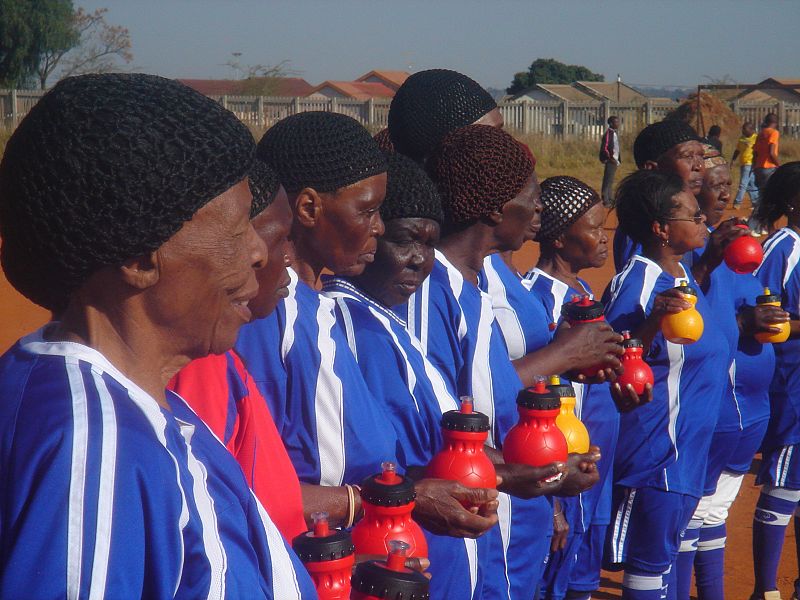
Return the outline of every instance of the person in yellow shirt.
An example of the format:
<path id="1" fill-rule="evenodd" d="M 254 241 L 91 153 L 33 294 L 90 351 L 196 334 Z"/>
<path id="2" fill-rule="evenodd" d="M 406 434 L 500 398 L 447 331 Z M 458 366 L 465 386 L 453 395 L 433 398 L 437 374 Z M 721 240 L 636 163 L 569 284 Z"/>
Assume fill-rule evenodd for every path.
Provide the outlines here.
<path id="1" fill-rule="evenodd" d="M 734 208 L 738 208 L 741 206 L 745 193 L 748 193 L 751 201 L 751 205 L 754 209 L 758 202 L 759 196 L 758 188 L 755 183 L 755 176 L 752 169 L 753 157 L 753 149 L 757 137 L 753 123 L 749 121 L 745 121 L 742 125 L 741 136 L 738 140 L 736 148 L 731 159 L 731 166 L 735 162 L 738 156 L 740 167 L 740 179 L 738 192 L 734 201 Z"/>

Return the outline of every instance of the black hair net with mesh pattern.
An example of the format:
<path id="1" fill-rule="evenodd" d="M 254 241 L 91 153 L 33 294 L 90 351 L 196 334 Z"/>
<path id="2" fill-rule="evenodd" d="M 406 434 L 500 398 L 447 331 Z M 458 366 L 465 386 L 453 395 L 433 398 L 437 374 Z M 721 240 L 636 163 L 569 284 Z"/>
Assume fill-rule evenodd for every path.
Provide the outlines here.
<path id="1" fill-rule="evenodd" d="M 441 201 L 435 185 L 423 169 L 411 159 L 403 155 L 393 153 L 388 156 L 389 164 L 386 196 L 380 210 L 383 221 L 401 218 L 424 218 L 433 220 L 441 223 L 443 219 Z"/>
<path id="2" fill-rule="evenodd" d="M 541 199 L 543 206 L 541 217 L 541 228 L 537 235 L 537 240 L 541 242 L 548 242 L 556 239 L 593 206 L 601 201 L 599 195 L 589 186 L 576 178 L 568 176 L 556 176 L 544 180 L 541 184 Z"/>

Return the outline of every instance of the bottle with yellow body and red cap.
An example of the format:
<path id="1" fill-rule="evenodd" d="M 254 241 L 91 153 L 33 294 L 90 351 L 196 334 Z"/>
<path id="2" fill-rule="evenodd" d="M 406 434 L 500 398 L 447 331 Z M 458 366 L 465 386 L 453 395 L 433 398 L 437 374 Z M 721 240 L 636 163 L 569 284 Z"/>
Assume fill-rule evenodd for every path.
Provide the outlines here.
<path id="1" fill-rule="evenodd" d="M 293 549 L 307 569 L 314 583 L 320 600 L 349 600 L 351 591 L 351 578 L 355 557 L 355 549 L 350 534 L 346 531 L 329 528 L 327 512 L 312 513 L 314 528 L 295 537 L 292 543 Z"/>
<path id="2" fill-rule="evenodd" d="M 699 340 L 702 335 L 704 328 L 703 318 L 695 306 L 697 302 L 697 291 L 688 285 L 684 280 L 676 289 L 681 292 L 684 299 L 692 306 L 677 313 L 670 313 L 663 316 L 661 320 L 661 330 L 665 338 L 670 342 L 677 344 L 690 344 Z"/>
<path id="3" fill-rule="evenodd" d="M 395 464 L 391 462 L 383 462 L 381 473 L 367 478 L 361 483 L 361 494 L 364 516 L 352 530 L 352 538 L 358 554 L 384 555 L 389 549 L 388 542 L 393 539 L 403 541 L 409 545 L 408 556 L 427 558 L 428 551 L 427 543 L 421 528 L 412 518 L 416 494 L 413 482 L 410 478 L 397 474 Z"/>
<path id="4" fill-rule="evenodd" d="M 576 415 L 575 410 L 577 400 L 573 386 L 566 380 L 562 381 L 557 374 L 550 377 L 548 388 L 559 396 L 561 403 L 560 412 L 556 419 L 556 424 L 565 437 L 569 453 L 587 453 L 590 445 L 590 439 L 588 431 L 585 426 Z"/>
<path id="5" fill-rule="evenodd" d="M 426 470 L 426 477 L 445 479 L 457 481 L 466 487 L 495 489 L 496 485 L 496 472 L 493 464 L 484 451 L 484 445 L 487 439 L 490 426 L 488 417 L 484 414 L 473 410 L 473 399 L 464 395 L 461 399 L 461 409 L 448 411 L 442 416 L 441 423 L 444 442 L 442 450 L 433 457 Z"/>
<path id="6" fill-rule="evenodd" d="M 563 462 L 567 460 L 568 450 L 566 438 L 556 424 L 556 419 L 560 412 L 561 400 L 555 392 L 547 388 L 544 377 L 537 377 L 534 387 L 521 390 L 517 397 L 519 420 L 511 429 L 503 442 L 503 455 L 506 463 L 526 464 L 537 467 L 544 466 L 554 462 Z"/>
<path id="7" fill-rule="evenodd" d="M 408 555 L 408 544 L 398 540 L 390 540 L 389 545 L 389 553 L 386 561 L 372 560 L 360 563 L 356 568 L 352 580 L 352 600 L 430 600 L 429 581 L 424 575 L 405 566 L 405 560 Z"/>
<path id="8" fill-rule="evenodd" d="M 780 328 L 781 332 L 777 333 L 769 332 L 759 332 L 754 335 L 755 339 L 762 344 L 767 343 L 782 343 L 786 341 L 790 334 L 790 322 L 782 322 L 771 326 Z M 756 300 L 757 305 L 764 305 L 781 306 L 781 298 L 778 294 L 773 294 L 769 288 L 764 288 L 764 294 L 757 297 Z"/>

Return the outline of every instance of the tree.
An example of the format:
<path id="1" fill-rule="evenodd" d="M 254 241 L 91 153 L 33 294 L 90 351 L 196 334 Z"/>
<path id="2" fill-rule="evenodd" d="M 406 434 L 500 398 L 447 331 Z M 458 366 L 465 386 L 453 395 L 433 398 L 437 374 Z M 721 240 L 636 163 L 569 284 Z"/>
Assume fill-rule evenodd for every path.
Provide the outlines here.
<path id="1" fill-rule="evenodd" d="M 570 83 L 577 81 L 604 81 L 604 76 L 593 72 L 586 67 L 578 65 L 568 65 L 551 58 L 545 59 L 537 58 L 530 66 L 527 72 L 519 72 L 515 74 L 512 83 L 507 89 L 507 93 L 516 94 L 530 88 L 535 84 Z"/>
<path id="2" fill-rule="evenodd" d="M 73 7 L 71 0 L 0 0 L 0 85 L 7 87 L 25 87 L 37 73 L 40 63 L 46 55 L 64 52 L 76 44 L 78 39 L 72 27 Z"/>
<path id="3" fill-rule="evenodd" d="M 236 72 L 244 74 L 244 78 L 241 82 L 241 93 L 248 95 L 263 95 L 268 96 L 275 95 L 280 88 L 280 79 L 299 75 L 301 73 L 291 68 L 289 60 L 284 60 L 274 65 L 263 64 L 243 65 L 237 57 L 223 64 L 230 67 Z"/>
<path id="4" fill-rule="evenodd" d="M 53 51 L 44 54 L 37 70 L 42 90 L 46 87 L 47 78 L 60 66 L 60 77 L 66 77 L 88 73 L 103 73 L 117 70 L 119 59 L 129 64 L 133 59 L 129 29 L 120 26 L 108 24 L 105 18 L 108 8 L 97 9 L 92 13 L 88 13 L 80 7 L 74 14 L 72 20 L 72 30 L 78 41 L 65 51 Z"/>

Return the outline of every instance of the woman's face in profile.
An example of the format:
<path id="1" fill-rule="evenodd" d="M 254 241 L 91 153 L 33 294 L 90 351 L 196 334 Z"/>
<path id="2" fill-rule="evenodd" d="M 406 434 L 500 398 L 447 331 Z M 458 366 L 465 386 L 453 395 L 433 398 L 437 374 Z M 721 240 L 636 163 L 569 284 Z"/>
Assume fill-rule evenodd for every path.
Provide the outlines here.
<path id="1" fill-rule="evenodd" d="M 252 198 L 247 181 L 243 180 L 204 206 L 171 238 L 157 250 L 159 278 L 149 303 L 150 318 L 171 331 L 171 341 L 175 346 L 175 351 L 193 358 L 225 352 L 233 346 L 240 327 L 251 320 L 251 312 L 247 305 L 259 292 L 255 272 L 266 264 L 267 256 L 265 244 L 256 233 L 249 219 Z"/>

